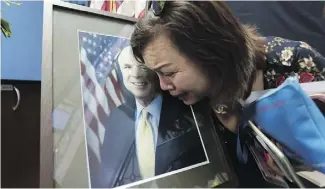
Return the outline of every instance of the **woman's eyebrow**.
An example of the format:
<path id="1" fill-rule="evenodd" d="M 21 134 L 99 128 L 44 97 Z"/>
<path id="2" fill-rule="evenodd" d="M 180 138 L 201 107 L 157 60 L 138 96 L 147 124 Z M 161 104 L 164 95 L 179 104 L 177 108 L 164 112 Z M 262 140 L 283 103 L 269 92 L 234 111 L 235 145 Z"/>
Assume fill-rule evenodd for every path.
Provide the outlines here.
<path id="1" fill-rule="evenodd" d="M 153 67 L 152 69 L 153 71 L 157 71 L 164 67 L 168 67 L 172 65 L 171 63 L 163 63 L 159 64 Z"/>

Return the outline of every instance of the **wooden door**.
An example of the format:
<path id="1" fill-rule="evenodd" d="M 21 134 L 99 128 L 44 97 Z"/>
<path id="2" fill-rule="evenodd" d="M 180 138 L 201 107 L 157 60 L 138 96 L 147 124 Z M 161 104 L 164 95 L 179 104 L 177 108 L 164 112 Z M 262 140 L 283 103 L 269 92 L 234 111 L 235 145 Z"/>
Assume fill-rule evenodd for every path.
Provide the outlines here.
<path id="1" fill-rule="evenodd" d="M 20 102 L 16 110 L 12 110 L 17 101 L 17 94 L 15 90 L 1 90 L 1 187 L 8 188 L 37 188 L 39 185 L 39 149 L 40 127 L 40 82 L 8 81 L 6 80 L 2 82 L 2 89 L 5 84 L 9 84 L 16 88 L 20 95 Z"/>

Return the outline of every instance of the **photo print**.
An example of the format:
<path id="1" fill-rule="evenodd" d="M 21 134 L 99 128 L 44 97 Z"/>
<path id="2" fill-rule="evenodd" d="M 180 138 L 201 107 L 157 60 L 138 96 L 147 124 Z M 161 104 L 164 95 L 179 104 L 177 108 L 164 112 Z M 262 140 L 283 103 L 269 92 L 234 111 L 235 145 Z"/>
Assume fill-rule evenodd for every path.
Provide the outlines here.
<path id="1" fill-rule="evenodd" d="M 84 120 L 89 172 L 89 178 L 92 188 L 108 188 L 136 186 L 151 181 L 183 172 L 192 168 L 210 163 L 204 146 L 198 125 L 194 120 L 190 107 L 183 104 L 183 102 L 160 89 L 158 76 L 142 64 L 136 61 L 132 53 L 129 39 L 123 37 L 106 35 L 78 30 L 82 99 L 83 97 Z"/>

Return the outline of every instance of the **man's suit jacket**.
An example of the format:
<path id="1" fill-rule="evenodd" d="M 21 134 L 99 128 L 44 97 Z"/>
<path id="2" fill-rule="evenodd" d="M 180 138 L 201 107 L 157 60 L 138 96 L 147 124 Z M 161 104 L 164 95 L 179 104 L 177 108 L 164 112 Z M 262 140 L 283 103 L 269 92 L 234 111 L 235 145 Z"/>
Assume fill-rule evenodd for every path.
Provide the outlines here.
<path id="1" fill-rule="evenodd" d="M 158 175 L 206 161 L 206 157 L 203 148 L 196 125 L 192 122 L 193 120 L 189 107 L 185 105 L 179 100 L 172 97 L 168 94 L 164 92 L 158 132 L 158 136 L 156 152 L 156 160 L 155 175 Z M 112 111 L 106 124 L 106 128 L 104 141 L 101 153 L 101 163 L 100 172 L 96 179 L 95 183 L 92 183 L 92 187 L 115 187 L 141 180 L 139 172 L 136 154 L 135 135 L 135 105 L 132 106 L 122 105 Z"/>

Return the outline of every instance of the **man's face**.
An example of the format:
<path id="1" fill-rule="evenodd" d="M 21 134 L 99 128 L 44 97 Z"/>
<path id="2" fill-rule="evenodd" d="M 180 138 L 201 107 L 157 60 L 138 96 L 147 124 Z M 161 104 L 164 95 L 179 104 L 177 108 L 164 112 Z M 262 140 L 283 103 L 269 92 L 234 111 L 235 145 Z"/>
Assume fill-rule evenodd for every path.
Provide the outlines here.
<path id="1" fill-rule="evenodd" d="M 129 47 L 125 47 L 122 51 L 118 59 L 118 60 L 122 74 L 124 84 L 127 89 L 138 99 L 143 99 L 150 98 L 157 93 L 158 82 L 155 81 L 157 81 L 157 77 L 154 72 L 145 67 L 145 65 L 141 64 L 135 60 L 135 59 L 132 53 L 132 49 Z"/>

